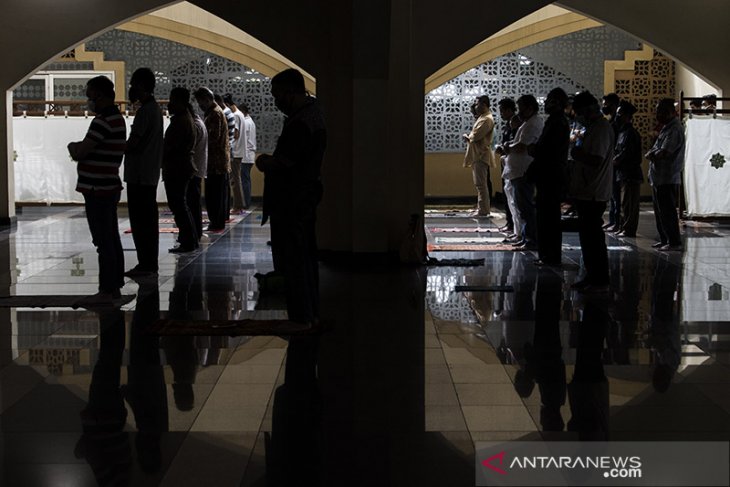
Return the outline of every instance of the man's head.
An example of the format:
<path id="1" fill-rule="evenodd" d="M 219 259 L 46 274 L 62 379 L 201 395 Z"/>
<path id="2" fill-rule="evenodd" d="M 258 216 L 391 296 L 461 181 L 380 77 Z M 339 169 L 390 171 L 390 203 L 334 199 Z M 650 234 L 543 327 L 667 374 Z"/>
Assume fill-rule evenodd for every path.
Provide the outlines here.
<path id="1" fill-rule="evenodd" d="M 561 88 L 555 88 L 548 93 L 544 107 L 547 114 L 551 115 L 563 113 L 568 105 L 568 97 L 565 91 Z"/>
<path id="2" fill-rule="evenodd" d="M 676 115 L 675 101 L 671 98 L 664 98 L 659 101 L 656 107 L 656 119 L 660 124 L 665 124 L 671 121 Z"/>
<path id="3" fill-rule="evenodd" d="M 238 107 L 244 115 L 248 115 L 250 113 L 250 109 L 248 105 L 244 102 L 240 102 L 240 103 L 238 106 Z"/>
<path id="4" fill-rule="evenodd" d="M 517 130 L 520 126 L 522 124 L 522 120 L 519 115 L 516 114 L 511 117 L 510 121 L 510 126 L 513 130 Z"/>
<path id="5" fill-rule="evenodd" d="M 221 95 L 217 93 L 215 94 L 214 95 L 214 100 L 217 105 L 223 110 L 226 108 L 227 108 L 225 104 Z"/>
<path id="6" fill-rule="evenodd" d="M 88 100 L 87 105 L 90 111 L 97 113 L 102 109 L 114 103 L 115 96 L 114 85 L 110 79 L 104 76 L 98 76 L 89 80 L 86 85 L 86 95 Z"/>
<path id="7" fill-rule="evenodd" d="M 195 91 L 194 96 L 199 106 L 203 112 L 207 112 L 214 107 L 215 104 L 213 91 L 206 87 L 201 87 Z"/>
<path id="8" fill-rule="evenodd" d="M 239 108 L 235 102 L 233 98 L 231 93 L 227 93 L 223 95 L 223 103 L 227 106 L 234 112 L 236 112 Z"/>
<path id="9" fill-rule="evenodd" d="M 701 106 L 706 109 L 712 109 L 716 108 L 717 100 L 717 96 L 713 94 L 703 95 Z"/>
<path id="10" fill-rule="evenodd" d="M 637 108 L 627 100 L 621 100 L 616 113 L 616 117 L 620 124 L 623 125 L 631 123 L 633 116 L 636 112 Z"/>
<path id="11" fill-rule="evenodd" d="M 534 96 L 529 94 L 527 95 L 522 95 L 517 101 L 518 114 L 523 121 L 527 120 L 538 112 L 539 108 L 538 102 Z"/>
<path id="12" fill-rule="evenodd" d="M 275 104 L 280 111 L 286 115 L 290 115 L 297 102 L 301 102 L 306 95 L 305 85 L 303 75 L 296 69 L 291 68 L 283 71 L 274 76 L 271 81 L 271 93 L 275 100 Z"/>
<path id="13" fill-rule="evenodd" d="M 584 91 L 575 95 L 573 102 L 573 111 L 575 112 L 577 121 L 585 126 L 587 122 L 595 118 L 600 117 L 601 112 L 598 101 L 589 91 Z"/>
<path id="14" fill-rule="evenodd" d="M 190 94 L 189 90 L 183 87 L 176 87 L 171 90 L 169 97 L 168 109 L 171 114 L 176 115 L 186 113 L 188 109 Z"/>
<path id="15" fill-rule="evenodd" d="M 508 121 L 515 115 L 516 111 L 516 105 L 513 99 L 509 98 L 503 98 L 498 102 L 498 106 L 500 117 L 503 120 Z"/>
<path id="16" fill-rule="evenodd" d="M 153 96 L 154 90 L 156 83 L 155 75 L 151 69 L 144 67 L 136 70 L 132 75 L 130 82 L 129 97 L 132 102 L 135 102 L 139 100 L 143 101 L 152 96 Z"/>
<path id="17" fill-rule="evenodd" d="M 478 117 L 488 112 L 490 108 L 490 100 L 487 95 L 483 95 L 476 98 L 473 104 L 474 110 L 474 114 Z"/>
<path id="18" fill-rule="evenodd" d="M 601 110 L 604 115 L 614 118 L 620 102 L 620 98 L 614 93 L 609 93 L 602 98 L 602 105 Z"/>

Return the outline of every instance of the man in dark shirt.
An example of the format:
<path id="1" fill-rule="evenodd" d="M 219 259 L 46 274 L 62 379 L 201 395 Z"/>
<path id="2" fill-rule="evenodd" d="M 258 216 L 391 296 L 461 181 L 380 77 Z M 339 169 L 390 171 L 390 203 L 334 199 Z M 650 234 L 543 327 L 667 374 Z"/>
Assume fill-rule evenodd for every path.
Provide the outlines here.
<path id="1" fill-rule="evenodd" d="M 126 135 L 126 124 L 114 102 L 115 97 L 114 84 L 105 76 L 99 76 L 88 81 L 86 92 L 89 109 L 96 114 L 83 141 L 69 143 L 68 148 L 71 158 L 78 162 L 78 179 L 76 190 L 84 196 L 86 214 L 93 243 L 97 247 L 99 266 L 99 292 L 82 300 L 83 306 L 104 306 L 120 304 L 121 295 L 120 290 L 123 286 L 124 259 L 118 226 L 117 207 L 122 189 L 119 171 L 124 152 Z"/>
<path id="2" fill-rule="evenodd" d="M 229 175 L 231 171 L 230 156 L 230 146 L 228 134 L 228 127 L 224 113 L 215 102 L 213 92 L 206 87 L 200 87 L 194 95 L 198 104 L 205 114 L 205 124 L 208 135 L 208 143 L 207 176 L 205 184 L 205 198 L 209 221 L 208 232 L 221 233 L 225 228 L 225 223 L 228 217 L 227 208 L 229 180 Z"/>
<path id="3" fill-rule="evenodd" d="M 549 116 L 545 123 L 542 133 L 537 143 L 529 148 L 529 153 L 535 158 L 528 171 L 528 176 L 536 181 L 537 194 L 536 198 L 537 222 L 538 260 L 534 261 L 536 265 L 561 265 L 562 240 L 561 219 L 561 198 L 564 191 L 564 177 L 570 139 L 570 128 L 565 112 L 568 102 L 567 94 L 560 88 L 555 88 L 548 95 L 545 102 L 545 111 Z"/>
<path id="4" fill-rule="evenodd" d="M 612 183 L 612 193 L 609 210 L 609 222 L 604 227 L 605 231 L 614 232 L 620 230 L 621 216 L 621 184 L 615 177 Z M 602 105 L 601 110 L 603 114 L 608 120 L 614 131 L 614 137 L 617 137 L 619 126 L 616 115 L 620 100 L 619 96 L 614 93 L 609 93 L 602 98 Z"/>
<path id="5" fill-rule="evenodd" d="M 326 129 L 323 116 L 317 100 L 307 95 L 302 74 L 294 69 L 288 69 L 273 77 L 271 92 L 277 107 L 287 116 L 273 155 L 263 154 L 256 159 L 256 167 L 265 174 L 263 217 L 262 224 L 271 219 L 271 239 L 275 270 L 282 273 L 286 280 L 287 308 L 290 320 L 311 325 L 317 322 L 319 305 L 317 248 L 315 231 L 316 209 L 322 197 L 320 170 L 326 145 Z"/>
<path id="6" fill-rule="evenodd" d="M 615 146 L 613 163 L 616 176 L 615 178 L 621 185 L 622 220 L 617 236 L 636 237 L 639 216 L 640 186 L 643 181 L 642 166 L 642 151 L 640 134 L 632 125 L 633 114 L 637 111 L 636 107 L 626 100 L 621 100 L 616 115 L 616 119 L 619 127 Z"/>
<path id="7" fill-rule="evenodd" d="M 130 81 L 129 99 L 133 102 L 139 101 L 140 105 L 135 114 L 125 152 L 124 180 L 127 184 L 127 193 L 129 217 L 138 260 L 138 264 L 124 274 L 129 277 L 143 277 L 156 275 L 158 268 L 159 230 L 159 218 L 157 200 L 157 187 L 159 182 L 162 156 L 163 134 L 163 119 L 161 110 L 154 96 L 154 90 L 156 82 L 154 73 L 148 68 L 139 68 L 133 74 Z"/>
<path id="8" fill-rule="evenodd" d="M 513 99 L 509 98 L 504 98 L 498 102 L 499 113 L 503 124 L 501 132 L 501 138 L 500 143 L 496 148 L 495 153 L 497 157 L 501 158 L 504 153 L 503 147 L 507 146 L 513 139 L 518 129 L 512 127 L 511 122 L 516 113 L 517 109 L 516 105 Z M 514 224 L 512 215 L 505 198 L 505 210 L 506 224 L 498 230 L 509 234 L 513 232 L 514 228 Z M 505 170 L 502 163 L 501 171 Z M 503 179 L 503 189 L 505 182 Z"/>
<path id="9" fill-rule="evenodd" d="M 197 236 L 194 228 L 192 215 L 186 201 L 186 196 L 190 182 L 196 171 L 193 157 L 195 138 L 195 128 L 192 116 L 187 109 L 190 96 L 189 90 L 178 87 L 172 89 L 168 106 L 169 111 L 172 115 L 171 121 L 164 138 L 162 169 L 162 174 L 169 206 L 172 212 L 179 231 L 179 246 L 168 250 L 172 253 L 182 253 L 194 251 L 198 246 Z"/>

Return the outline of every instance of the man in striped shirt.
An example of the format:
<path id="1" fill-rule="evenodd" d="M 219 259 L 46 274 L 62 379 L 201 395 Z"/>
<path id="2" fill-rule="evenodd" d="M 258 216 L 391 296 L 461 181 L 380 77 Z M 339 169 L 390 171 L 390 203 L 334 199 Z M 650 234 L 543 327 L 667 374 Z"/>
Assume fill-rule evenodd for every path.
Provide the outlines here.
<path id="1" fill-rule="evenodd" d="M 73 142 L 68 145 L 69 154 L 73 160 L 78 162 L 77 169 L 78 177 L 76 190 L 84 196 L 86 214 L 93 243 L 97 248 L 99 264 L 99 292 L 82 300 L 83 306 L 106 306 L 118 304 L 121 297 L 120 290 L 123 285 L 124 259 L 118 226 L 117 207 L 122 189 L 119 170 L 124 153 L 126 137 L 126 124 L 114 102 L 115 97 L 114 84 L 105 76 L 99 76 L 88 81 L 86 91 L 89 109 L 96 114 L 84 139 L 79 142 Z"/>

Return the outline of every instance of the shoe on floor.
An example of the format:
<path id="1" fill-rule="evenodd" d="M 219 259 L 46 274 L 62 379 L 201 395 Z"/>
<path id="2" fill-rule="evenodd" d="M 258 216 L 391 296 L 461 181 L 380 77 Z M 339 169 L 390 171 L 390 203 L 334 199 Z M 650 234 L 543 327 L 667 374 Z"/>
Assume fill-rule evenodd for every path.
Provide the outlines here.
<path id="1" fill-rule="evenodd" d="M 158 275 L 156 271 L 141 269 L 137 266 L 129 270 L 124 273 L 124 276 L 133 278 L 136 277 L 150 277 Z"/>
<path id="2" fill-rule="evenodd" d="M 666 244 L 658 248 L 659 251 L 681 251 L 683 250 L 683 246 L 681 244 L 675 245 L 670 244 Z"/>
<path id="3" fill-rule="evenodd" d="M 196 250 L 196 247 L 192 247 L 176 246 L 178 247 L 171 248 L 167 251 L 170 253 L 175 254 L 179 254 L 193 252 Z"/>
<path id="4" fill-rule="evenodd" d="M 651 247 L 657 249 L 658 249 L 668 244 L 666 243 L 668 242 L 657 242 L 653 244 L 652 243 Z"/>

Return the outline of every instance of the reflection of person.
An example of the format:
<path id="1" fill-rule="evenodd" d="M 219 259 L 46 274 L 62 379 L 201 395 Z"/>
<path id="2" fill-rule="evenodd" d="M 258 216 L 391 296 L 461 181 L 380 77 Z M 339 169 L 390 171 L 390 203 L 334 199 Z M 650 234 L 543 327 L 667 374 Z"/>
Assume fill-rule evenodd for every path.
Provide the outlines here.
<path id="1" fill-rule="evenodd" d="M 317 321 L 319 303 L 317 250 L 315 228 L 316 210 L 322 196 L 322 185 L 320 179 L 320 170 L 326 145 L 326 129 L 323 115 L 316 99 L 307 95 L 302 74 L 294 69 L 288 69 L 276 75 L 272 80 L 271 92 L 277 107 L 287 116 L 273 155 L 263 154 L 256 159 L 256 167 L 265 174 L 263 221 L 271 218 L 271 239 L 275 270 L 283 273 L 286 279 L 287 308 L 290 320 L 310 324 Z"/>
<path id="2" fill-rule="evenodd" d="M 658 103 L 656 109 L 656 119 L 662 126 L 659 136 L 651 149 L 645 155 L 650 160 L 649 175 L 649 181 L 653 190 L 653 200 L 656 224 L 659 236 L 659 241 L 652 246 L 663 251 L 669 251 L 682 250 L 682 242 L 680 234 L 677 210 L 677 201 L 681 176 L 684 166 L 685 139 L 684 130 L 677 116 L 673 99 L 665 98 Z"/>
<path id="3" fill-rule="evenodd" d="M 534 146 L 529 146 L 529 153 L 535 158 L 528 171 L 528 176 L 534 179 L 537 191 L 536 200 L 536 213 L 538 248 L 538 256 L 537 265 L 560 265 L 562 249 L 561 212 L 560 206 L 563 190 L 565 169 L 569 144 L 570 128 L 564 111 L 568 101 L 567 94 L 560 88 L 555 88 L 548 95 L 545 102 L 545 111 L 549 116 L 545 123 L 541 136 Z"/>
<path id="4" fill-rule="evenodd" d="M 568 422 L 568 431 L 577 432 L 580 441 L 607 441 L 609 437 L 609 385 L 604 369 L 602 360 L 603 348 L 608 322 L 608 315 L 590 302 L 585 307 L 580 325 L 577 329 L 576 361 L 573 376 L 568 388 L 568 392 L 571 414 L 571 418 Z"/>
<path id="5" fill-rule="evenodd" d="M 613 130 L 608 122 L 601 114 L 597 99 L 589 92 L 585 91 L 575 96 L 573 105 L 578 121 L 586 128 L 581 144 L 574 147 L 571 153 L 575 162 L 572 176 L 570 193 L 573 198 L 578 215 L 578 228 L 585 273 L 583 279 L 574 283 L 572 287 L 583 292 L 607 292 L 609 283 L 608 256 L 604 233 L 602 229 L 602 217 L 612 193 L 612 165 L 614 142 Z"/>
<path id="6" fill-rule="evenodd" d="M 127 414 L 120 388 L 121 366 L 125 343 L 125 327 L 124 312 L 119 310 L 111 310 L 99 313 L 99 348 L 98 357 L 92 373 L 87 406 L 80 413 L 83 433 L 76 446 L 75 453 L 78 458 L 85 458 L 94 473 L 99 485 L 128 485 L 132 468 L 132 454 L 129 433 L 123 430 L 126 424 Z"/>
<path id="7" fill-rule="evenodd" d="M 493 137 L 494 122 L 490 107 L 490 101 L 487 95 L 477 97 L 472 106 L 472 111 L 476 120 L 470 133 L 462 135 L 467 144 L 464 167 L 471 167 L 478 198 L 475 216 L 489 216 L 490 210 L 491 185 L 489 168 L 493 161 L 494 156 L 491 150 L 491 145 Z"/>
<path id="8" fill-rule="evenodd" d="M 158 285 L 156 281 L 142 280 L 139 287 L 137 304 L 130 327 L 129 360 L 127 368 L 128 384 L 122 387 L 122 393 L 132 409 L 138 431 L 135 441 L 138 458 L 142 470 L 146 472 L 157 472 L 161 465 L 161 453 L 160 442 L 162 434 L 169 430 L 166 386 L 160 356 L 160 341 L 159 337 L 145 333 L 146 328 L 159 319 L 160 305 Z"/>
<path id="9" fill-rule="evenodd" d="M 681 361 L 681 342 L 679 322 L 679 305 L 681 297 L 674 298 L 678 288 L 681 271 L 680 267 L 664 259 L 658 259 L 652 287 L 652 295 L 649 343 L 654 360 L 654 367 L 652 382 L 654 389 L 658 392 L 665 392 L 669 387 Z"/>
<path id="10" fill-rule="evenodd" d="M 172 253 L 181 253 L 194 251 L 198 247 L 198 243 L 191 213 L 186 200 L 189 185 L 196 170 L 194 159 L 195 127 L 193 119 L 187 108 L 190 95 L 188 89 L 178 87 L 171 90 L 168 107 L 172 117 L 164 138 L 162 174 L 169 205 L 179 231 L 178 241 L 179 245 L 168 250 Z"/>
<path id="11" fill-rule="evenodd" d="M 273 402 L 271 436 L 267 453 L 267 463 L 273 468 L 267 468 L 267 485 L 276 486 L 318 486 L 323 485 L 321 466 L 322 462 L 322 400 L 317 380 L 318 344 L 319 338 L 312 336 L 290 337 L 288 347 L 284 383 L 275 390 Z"/>
<path id="12" fill-rule="evenodd" d="M 138 260 L 138 265 L 124 274 L 130 277 L 142 277 L 158 273 L 159 227 L 159 216 L 156 198 L 161 167 L 163 143 L 163 119 L 161 110 L 154 96 L 155 74 L 148 68 L 139 68 L 133 74 L 130 81 L 129 97 L 132 102 L 140 101 L 141 105 L 136 112 L 127 143 L 124 162 L 124 179 L 127 184 L 127 193 L 130 224 Z"/>
<path id="13" fill-rule="evenodd" d="M 123 251 L 119 234 L 117 208 L 122 189 L 119 171 L 124 152 L 126 133 L 126 124 L 114 102 L 115 95 L 113 83 L 106 77 L 100 76 L 92 79 L 87 83 L 86 94 L 89 100 L 89 108 L 96 114 L 83 141 L 69 143 L 68 148 L 70 156 L 77 162 L 78 179 L 76 189 L 84 198 L 86 215 L 93 243 L 97 249 L 99 266 L 99 293 L 84 299 L 83 305 L 97 305 L 112 304 L 114 300 L 121 297 L 120 290 L 123 286 L 124 260 Z"/>
<path id="14" fill-rule="evenodd" d="M 208 136 L 207 178 L 205 188 L 205 198 L 209 221 L 208 231 L 215 232 L 220 232 L 224 230 L 227 218 L 228 182 L 230 170 L 230 146 L 228 132 L 228 125 L 225 116 L 219 106 L 215 103 L 213 93 L 207 88 L 201 87 L 194 94 L 196 100 L 205 115 L 205 124 Z"/>

